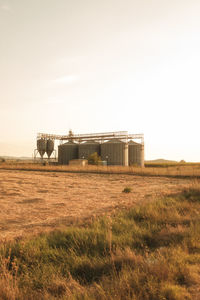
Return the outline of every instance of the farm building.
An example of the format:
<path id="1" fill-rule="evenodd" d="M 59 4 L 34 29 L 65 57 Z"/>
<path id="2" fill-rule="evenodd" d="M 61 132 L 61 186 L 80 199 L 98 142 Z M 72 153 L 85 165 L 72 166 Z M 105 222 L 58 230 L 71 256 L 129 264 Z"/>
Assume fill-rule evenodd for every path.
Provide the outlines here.
<path id="1" fill-rule="evenodd" d="M 54 150 L 54 141 L 59 139 L 60 143 L 58 147 L 58 164 L 64 165 L 68 165 L 70 161 L 78 159 L 87 160 L 90 155 L 96 152 L 107 165 L 130 166 L 132 165 L 144 167 L 144 139 L 143 134 L 129 134 L 125 131 L 115 132 L 100 133 L 86 134 L 74 134 L 70 131 L 68 135 L 60 135 L 46 134 L 40 133 L 37 137 L 37 148 L 35 151 L 35 156 L 39 153 L 42 159 L 46 152 L 49 159 Z M 140 142 L 135 142 L 135 139 L 140 139 Z"/>

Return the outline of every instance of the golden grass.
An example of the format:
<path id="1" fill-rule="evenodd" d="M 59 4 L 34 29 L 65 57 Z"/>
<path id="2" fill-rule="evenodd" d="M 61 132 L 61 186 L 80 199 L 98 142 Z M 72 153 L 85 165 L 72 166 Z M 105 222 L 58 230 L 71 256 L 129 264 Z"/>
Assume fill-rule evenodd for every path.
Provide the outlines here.
<path id="1" fill-rule="evenodd" d="M 119 208 L 124 208 L 129 207 L 137 203 L 141 203 L 149 199 L 158 195 L 165 195 L 169 193 L 177 192 L 190 184 L 191 180 L 174 178 L 156 177 L 129 176 L 124 174 L 102 174 L 53 172 L 54 169 L 66 170 L 66 167 L 56 167 L 50 166 L 44 167 L 44 170 L 49 170 L 52 172 L 42 172 L 43 168 L 41 166 L 41 172 L 17 170 L 11 169 L 15 167 L 12 164 L 10 170 L 0 170 L 0 196 L 1 200 L 0 205 L 0 239 L 8 239 L 30 233 L 35 233 L 54 228 L 66 224 L 74 223 L 113 211 Z M 122 192 L 128 186 L 132 191 L 126 194 Z M 38 166 L 34 166 L 36 171 Z"/>
<path id="2" fill-rule="evenodd" d="M 20 295 L 18 284 L 17 274 L 18 268 L 15 261 L 12 262 L 10 259 L 10 255 L 8 258 L 6 258 L 1 255 L 0 256 L 0 282 L 0 299 L 6 299 L 13 300 L 17 299 Z"/>
<path id="3" fill-rule="evenodd" d="M 65 299 L 74 300 L 86 299 L 109 300 L 198 300 L 200 293 L 200 247 L 199 243 L 200 231 L 200 185 L 196 182 L 179 193 L 161 198 L 157 197 L 147 202 L 105 217 L 99 218 L 90 223 L 86 222 L 80 226 L 69 226 L 53 232 L 6 243 L 0 247 L 0 299 L 7 300 L 35 300 Z"/>
<path id="4" fill-rule="evenodd" d="M 113 174 L 131 174 L 143 176 L 156 176 L 179 177 L 200 177 L 200 164 L 196 163 L 180 164 L 176 164 L 167 166 L 166 164 L 162 165 L 162 164 L 158 165 L 156 163 L 154 168 L 152 163 L 149 167 L 142 168 L 133 166 L 128 167 L 122 166 L 98 166 L 90 165 L 84 166 L 62 165 L 50 165 L 48 164 L 44 166 L 40 163 L 28 163 L 24 161 L 19 162 L 11 161 L 0 164 L 0 169 L 26 170 L 29 171 L 41 171 L 66 172 L 88 173 Z"/>

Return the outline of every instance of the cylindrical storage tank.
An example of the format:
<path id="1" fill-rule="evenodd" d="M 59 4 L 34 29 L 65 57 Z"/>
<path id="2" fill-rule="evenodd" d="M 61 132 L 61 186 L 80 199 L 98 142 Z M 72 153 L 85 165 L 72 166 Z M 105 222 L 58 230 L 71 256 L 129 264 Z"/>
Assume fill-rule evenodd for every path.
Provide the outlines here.
<path id="1" fill-rule="evenodd" d="M 129 165 L 136 165 L 142 167 L 144 167 L 144 145 L 139 143 L 133 142 L 135 141 L 130 141 L 129 144 Z"/>
<path id="2" fill-rule="evenodd" d="M 77 144 L 73 142 L 68 142 L 64 144 L 58 146 L 58 162 L 59 164 L 63 164 L 65 165 L 69 164 L 69 161 L 73 159 L 77 159 L 78 157 L 78 144 Z"/>
<path id="3" fill-rule="evenodd" d="M 125 146 L 124 151 L 124 166 L 129 166 L 129 161 L 128 152 L 129 154 L 128 149 L 128 143 L 125 143 L 125 144 L 124 148 Z"/>
<path id="4" fill-rule="evenodd" d="M 63 164 L 63 149 L 64 149 L 63 145 L 59 145 L 58 148 L 58 164 Z"/>
<path id="5" fill-rule="evenodd" d="M 42 139 L 38 139 L 37 142 L 37 149 L 41 157 L 43 158 L 44 155 L 46 151 L 46 139 L 40 138 Z"/>
<path id="6" fill-rule="evenodd" d="M 49 159 L 51 155 L 54 150 L 54 140 L 50 139 L 48 139 L 46 143 L 46 150 L 48 157 Z"/>
<path id="7" fill-rule="evenodd" d="M 80 144 L 79 145 L 79 151 L 78 149 L 79 154 L 78 155 L 79 159 L 88 159 L 89 156 L 94 153 L 97 152 L 98 155 L 100 155 L 100 144 L 97 142 L 91 141 L 87 141 L 87 142 Z"/>
<path id="8" fill-rule="evenodd" d="M 127 165 L 128 163 L 128 150 L 127 143 L 125 143 L 121 141 L 118 139 L 115 139 L 111 140 L 102 144 L 101 145 L 101 158 L 103 161 L 107 161 L 107 164 L 110 165 Z"/>
<path id="9" fill-rule="evenodd" d="M 144 144 L 142 144 L 141 147 L 141 167 L 144 167 L 145 166 L 144 157 Z"/>

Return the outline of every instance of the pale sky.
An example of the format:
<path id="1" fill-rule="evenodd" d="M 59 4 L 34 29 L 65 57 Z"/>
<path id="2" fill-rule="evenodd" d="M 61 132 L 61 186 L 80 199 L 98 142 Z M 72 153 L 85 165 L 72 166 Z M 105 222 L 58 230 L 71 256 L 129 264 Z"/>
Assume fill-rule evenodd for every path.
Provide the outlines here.
<path id="1" fill-rule="evenodd" d="M 165 158 L 175 160 L 200 161 L 199 113 L 200 103 L 200 0 L 188 0 L 0 0 L 0 155 L 32 156 L 36 143 L 37 132 L 66 134 L 70 128 L 76 133 L 82 133 L 114 131 L 127 131 L 131 133 L 144 133 L 145 141 L 145 159 Z"/>

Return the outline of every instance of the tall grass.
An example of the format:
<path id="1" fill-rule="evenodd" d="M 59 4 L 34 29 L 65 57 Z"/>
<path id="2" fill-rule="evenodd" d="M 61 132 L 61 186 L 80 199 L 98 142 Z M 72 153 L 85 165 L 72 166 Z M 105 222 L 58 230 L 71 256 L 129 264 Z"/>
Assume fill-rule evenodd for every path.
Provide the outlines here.
<path id="1" fill-rule="evenodd" d="M 199 299 L 200 263 L 200 187 L 195 186 L 179 194 L 156 200 L 144 205 L 121 211 L 114 215 L 97 219 L 80 226 L 69 227 L 49 233 L 30 238 L 4 244 L 0 249 L 1 258 L 0 275 L 0 299 L 107 299 L 164 300 Z"/>
<path id="2" fill-rule="evenodd" d="M 200 163 L 187 163 L 181 164 L 177 163 L 173 165 L 174 164 L 145 164 L 146 167 L 144 168 L 132 166 L 127 167 L 123 166 L 100 166 L 90 165 L 84 166 L 62 165 L 51 165 L 39 163 L 6 162 L 7 163 L 0 163 L 0 169 L 13 170 L 37 171 L 50 172 L 65 172 L 84 173 L 107 174 L 124 174 L 146 176 L 157 176 L 180 177 L 193 177 L 200 178 Z"/>

